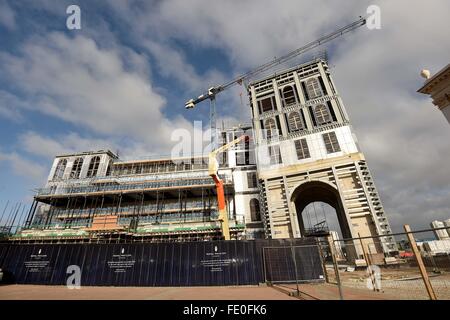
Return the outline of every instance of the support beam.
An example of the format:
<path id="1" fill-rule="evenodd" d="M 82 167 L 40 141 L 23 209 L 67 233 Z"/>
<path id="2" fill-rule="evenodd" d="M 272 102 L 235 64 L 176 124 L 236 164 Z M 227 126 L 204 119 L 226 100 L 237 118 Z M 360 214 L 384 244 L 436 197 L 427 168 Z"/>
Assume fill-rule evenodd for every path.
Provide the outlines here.
<path id="1" fill-rule="evenodd" d="M 33 202 L 28 213 L 25 223 L 25 227 L 29 227 L 30 226 L 32 221 L 34 217 L 35 212 L 38 202 L 34 199 L 33 198 Z"/>

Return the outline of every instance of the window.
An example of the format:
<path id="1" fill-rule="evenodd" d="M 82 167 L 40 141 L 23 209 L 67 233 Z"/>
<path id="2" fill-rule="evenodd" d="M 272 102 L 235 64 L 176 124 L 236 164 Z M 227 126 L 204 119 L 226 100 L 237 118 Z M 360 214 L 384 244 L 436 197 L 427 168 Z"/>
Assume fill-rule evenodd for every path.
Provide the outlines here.
<path id="1" fill-rule="evenodd" d="M 71 172 L 70 177 L 71 178 L 75 179 L 80 177 L 80 175 L 83 163 L 83 158 L 77 158 L 74 162 Z"/>
<path id="2" fill-rule="evenodd" d="M 257 186 L 257 177 L 255 172 L 250 172 L 248 173 L 247 174 L 248 188 L 256 188 Z"/>
<path id="3" fill-rule="evenodd" d="M 168 171 L 171 172 L 176 171 L 176 164 L 173 162 L 169 162 L 167 165 Z"/>
<path id="4" fill-rule="evenodd" d="M 295 111 L 293 112 L 291 112 L 288 117 L 288 122 L 289 130 L 292 132 L 298 131 L 304 129 L 304 125 L 299 112 Z"/>
<path id="5" fill-rule="evenodd" d="M 335 132 L 330 132 L 322 135 L 324 140 L 325 146 L 328 154 L 329 153 L 333 153 L 341 151 Z"/>
<path id="6" fill-rule="evenodd" d="M 269 139 L 272 137 L 277 135 L 277 129 L 276 124 L 274 119 L 270 118 L 265 121 L 265 127 L 267 134 L 267 138 Z"/>
<path id="7" fill-rule="evenodd" d="M 66 159 L 62 159 L 61 161 L 60 159 L 55 170 L 54 176 L 53 179 L 62 179 L 67 165 L 67 161 Z"/>
<path id="8" fill-rule="evenodd" d="M 236 165 L 239 166 L 248 164 L 248 157 L 246 155 L 247 152 L 243 151 L 236 151 L 235 154 L 236 161 Z"/>
<path id="9" fill-rule="evenodd" d="M 109 160 L 108 165 L 106 172 L 106 176 L 110 176 L 111 175 L 112 167 L 112 162 L 113 161 Z"/>
<path id="10" fill-rule="evenodd" d="M 326 105 L 321 104 L 321 105 L 316 106 L 314 109 L 314 114 L 317 125 L 321 125 L 332 122 L 332 118 L 328 108 Z"/>
<path id="11" fill-rule="evenodd" d="M 299 160 L 303 159 L 310 158 L 309 148 L 308 147 L 306 139 L 300 139 L 294 141 L 297 155 L 298 159 Z"/>
<path id="12" fill-rule="evenodd" d="M 276 110 L 276 106 L 275 97 L 273 96 L 271 96 L 258 101 L 259 113 L 262 114 L 262 113 L 271 111 Z"/>
<path id="13" fill-rule="evenodd" d="M 297 99 L 295 91 L 295 86 L 285 86 L 282 91 L 282 95 L 283 103 L 285 107 L 293 104 L 297 103 Z"/>
<path id="14" fill-rule="evenodd" d="M 96 156 L 92 158 L 90 162 L 87 174 L 87 177 L 93 177 L 97 175 L 98 170 L 100 162 L 100 157 L 98 156 Z"/>
<path id="15" fill-rule="evenodd" d="M 261 221 L 260 208 L 259 201 L 256 199 L 251 199 L 250 202 L 250 209 L 251 221 Z"/>
<path id="16" fill-rule="evenodd" d="M 268 150 L 269 152 L 270 160 L 270 164 L 277 164 L 282 163 L 282 160 L 279 146 L 277 145 L 273 146 L 270 146 Z"/>
<path id="17" fill-rule="evenodd" d="M 320 86 L 320 84 L 317 78 L 312 78 L 306 81 L 306 87 L 309 99 L 313 99 L 319 97 L 323 95 L 322 90 Z"/>

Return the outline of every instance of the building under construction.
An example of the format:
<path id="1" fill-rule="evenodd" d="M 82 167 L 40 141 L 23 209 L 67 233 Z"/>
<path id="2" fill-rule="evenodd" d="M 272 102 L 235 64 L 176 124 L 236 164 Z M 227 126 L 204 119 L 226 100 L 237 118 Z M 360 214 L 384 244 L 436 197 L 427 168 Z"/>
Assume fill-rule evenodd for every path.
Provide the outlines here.
<path id="1" fill-rule="evenodd" d="M 208 157 L 168 158 L 122 161 L 111 150 L 60 155 L 55 158 L 45 187 L 38 190 L 25 227 L 11 239 L 18 241 L 43 241 L 102 241 L 183 241 L 216 240 L 222 238 L 218 216 L 216 187 L 208 172 Z M 263 237 L 263 227 L 260 212 L 259 191 L 254 158 L 249 142 L 244 142 L 236 147 L 221 154 L 220 160 L 219 174 L 223 181 L 231 235 L 231 239 L 243 239 Z M 221 136 L 221 144 L 226 144 L 240 135 L 251 133 L 251 126 L 240 126 L 232 129 L 224 130 Z"/>
<path id="2" fill-rule="evenodd" d="M 45 186 L 37 190 L 24 224 L 14 229 L 13 222 L 5 228 L 7 243 L 0 245 L 0 262 L 19 283 L 64 284 L 66 266 L 84 266 L 83 283 L 90 285 L 231 285 L 281 281 L 323 281 L 326 269 L 317 238 L 324 237 L 336 241 L 339 233 L 329 229 L 326 215 L 313 221 L 307 206 L 316 202 L 328 205 L 337 219 L 345 248 L 338 252 L 342 259 L 353 261 L 366 256 L 365 246 L 371 255 L 392 256 L 398 251 L 378 192 L 364 156 L 359 147 L 346 110 L 332 78 L 326 59 L 318 58 L 255 81 L 264 72 L 324 43 L 364 25 L 367 20 L 361 19 L 219 86 L 210 87 L 207 92 L 186 102 L 185 107 L 191 109 L 204 100 L 210 100 L 211 151 L 208 155 L 125 160 L 108 150 L 56 155 Z M 235 84 L 246 85 L 251 123 L 216 131 L 215 96 Z"/>
<path id="3" fill-rule="evenodd" d="M 242 135 L 252 137 L 219 154 L 219 176 L 222 178 L 231 239 L 285 239 L 328 234 L 326 219 L 307 225 L 305 207 L 314 202 L 326 203 L 336 211 L 342 236 L 347 239 L 360 237 L 382 236 L 379 243 L 364 239 L 371 252 L 389 255 L 398 250 L 367 163 L 358 145 L 342 100 L 338 93 L 325 60 L 316 59 L 266 78 L 249 83 L 247 87 L 253 123 L 222 130 L 218 146 L 226 145 Z M 197 241 L 222 239 L 221 221 L 218 215 L 216 187 L 208 171 L 208 160 L 206 156 L 182 158 L 166 158 L 123 161 L 109 150 L 56 156 L 50 172 L 47 184 L 36 192 L 25 226 L 10 239 L 21 242 L 48 241 L 102 242 L 107 241 Z"/>

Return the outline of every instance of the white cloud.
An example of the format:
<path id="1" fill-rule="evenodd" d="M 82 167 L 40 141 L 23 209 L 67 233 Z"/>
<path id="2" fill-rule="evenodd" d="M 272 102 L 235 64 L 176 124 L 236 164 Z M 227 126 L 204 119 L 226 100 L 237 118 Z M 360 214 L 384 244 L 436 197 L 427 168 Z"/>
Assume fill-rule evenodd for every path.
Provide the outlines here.
<path id="1" fill-rule="evenodd" d="M 31 154 L 50 159 L 57 155 L 62 155 L 60 154 L 78 152 L 82 150 L 87 150 L 107 148 L 109 144 L 107 141 L 91 139 L 83 139 L 76 133 L 69 133 L 69 134 L 60 136 L 56 139 L 49 138 L 32 131 L 30 131 L 23 134 L 19 137 L 19 142 L 22 149 Z"/>
<path id="2" fill-rule="evenodd" d="M 16 24 L 15 13 L 8 3 L 4 0 L 0 0 L 0 25 L 2 25 L 7 28 L 7 29 L 12 30 L 16 29 Z"/>
<path id="3" fill-rule="evenodd" d="M 31 155 L 43 158 L 50 162 L 55 156 L 59 155 L 84 151 L 110 150 L 115 153 L 119 152 L 119 156 L 132 157 L 140 157 L 144 155 L 152 155 L 154 152 L 151 147 L 142 142 L 131 139 L 103 139 L 90 136 L 81 136 L 75 132 L 71 132 L 54 136 L 46 136 L 33 131 L 29 131 L 19 136 L 18 141 L 20 149 Z"/>
<path id="4" fill-rule="evenodd" d="M 127 71 L 117 51 L 99 48 L 93 40 L 80 36 L 71 38 L 59 33 L 52 33 L 44 37 L 36 37 L 22 45 L 20 56 L 14 56 L 4 53 L 0 55 L 1 67 L 14 83 L 28 95 L 30 108 L 75 124 L 97 133 L 114 137 L 125 136 L 143 140 L 156 149 L 167 147 L 171 130 L 175 127 L 190 127 L 189 123 L 179 116 L 169 120 L 161 113 L 167 101 L 154 90 L 148 79 L 144 78 L 142 73 L 129 68 L 141 66 L 144 62 L 138 55 L 134 54 L 135 61 L 127 64 Z"/>
<path id="5" fill-rule="evenodd" d="M 0 163 L 3 162 L 7 163 L 14 173 L 27 179 L 33 182 L 38 185 L 44 184 L 47 173 L 47 168 L 41 165 L 22 156 L 15 152 L 10 153 L 6 153 L 0 152 Z"/>
<path id="6" fill-rule="evenodd" d="M 146 39 L 142 43 L 145 48 L 154 56 L 158 67 L 158 70 L 163 76 L 172 78 L 178 81 L 182 85 L 183 89 L 189 92 L 198 91 L 208 89 L 204 87 L 208 85 L 218 85 L 226 81 L 225 80 L 224 76 L 212 67 L 206 74 L 202 75 L 198 74 L 193 65 L 187 62 L 182 53 L 170 47 L 169 45 Z"/>
<path id="7" fill-rule="evenodd" d="M 20 122 L 23 118 L 21 111 L 21 109 L 26 109 L 26 105 L 19 99 L 15 96 L 5 91 L 0 90 L 0 116 L 12 121 L 16 122 Z"/>

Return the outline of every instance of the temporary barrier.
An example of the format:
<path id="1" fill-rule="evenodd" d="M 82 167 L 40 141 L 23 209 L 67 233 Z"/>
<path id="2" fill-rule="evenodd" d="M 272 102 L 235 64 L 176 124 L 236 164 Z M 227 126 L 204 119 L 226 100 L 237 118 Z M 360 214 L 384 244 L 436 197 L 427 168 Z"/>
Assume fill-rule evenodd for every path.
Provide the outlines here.
<path id="1" fill-rule="evenodd" d="M 75 274 L 73 270 L 80 270 L 80 285 L 90 286 L 213 286 L 257 284 L 266 281 L 264 248 L 283 251 L 287 247 L 295 246 L 295 261 L 279 264 L 277 271 L 289 276 L 284 276 L 284 280 L 314 281 L 323 278 L 323 272 L 318 248 L 313 239 L 296 239 L 292 240 L 217 241 L 162 243 L 86 244 L 0 244 L 0 266 L 11 283 L 28 284 L 66 285 L 68 278 Z M 303 245 L 307 250 L 300 250 Z"/>
<path id="2" fill-rule="evenodd" d="M 318 266 L 323 265 L 320 255 L 316 254 L 317 250 L 317 245 L 282 246 L 263 247 L 264 277 L 266 282 L 277 283 L 300 282 L 310 282 L 314 280 L 324 281 L 324 270 Z"/>

